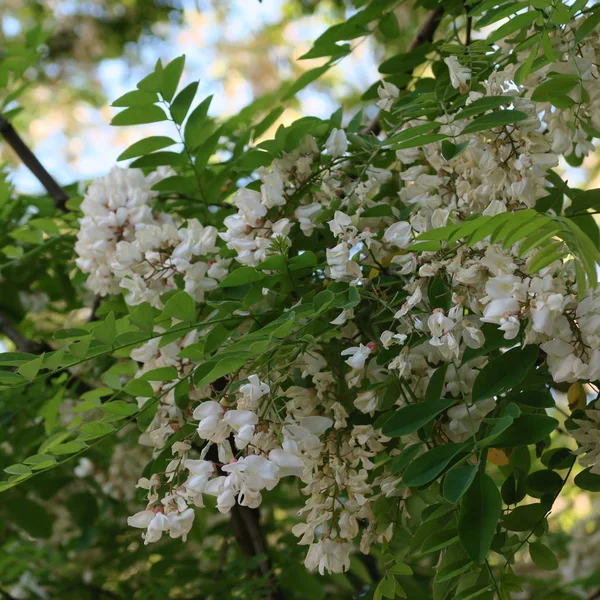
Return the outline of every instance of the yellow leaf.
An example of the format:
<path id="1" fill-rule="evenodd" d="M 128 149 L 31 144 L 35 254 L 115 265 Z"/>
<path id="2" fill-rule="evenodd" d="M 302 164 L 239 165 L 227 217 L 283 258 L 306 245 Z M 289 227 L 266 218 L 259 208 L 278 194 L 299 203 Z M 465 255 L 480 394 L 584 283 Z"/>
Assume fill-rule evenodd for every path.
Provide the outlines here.
<path id="1" fill-rule="evenodd" d="M 578 409 L 585 409 L 587 402 L 587 396 L 584 387 L 581 383 L 577 382 L 572 384 L 569 388 L 567 393 L 568 403 L 569 407 L 572 412 Z"/>
<path id="2" fill-rule="evenodd" d="M 501 450 L 494 448 L 490 448 L 487 457 L 488 461 L 498 466 L 505 466 L 509 464 L 509 458 L 505 452 Z"/>

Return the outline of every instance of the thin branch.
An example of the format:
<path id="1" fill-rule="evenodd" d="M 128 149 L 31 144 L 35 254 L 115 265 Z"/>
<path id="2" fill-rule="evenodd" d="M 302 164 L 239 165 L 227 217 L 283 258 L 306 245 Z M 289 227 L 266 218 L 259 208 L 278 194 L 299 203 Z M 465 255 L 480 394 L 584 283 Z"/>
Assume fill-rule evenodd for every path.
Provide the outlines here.
<path id="1" fill-rule="evenodd" d="M 438 26 L 441 21 L 444 11 L 443 5 L 440 5 L 438 8 L 430 12 L 427 18 L 408 47 L 408 52 L 412 51 L 421 46 L 432 41 Z M 359 132 L 364 135 L 371 133 L 375 135 L 379 134 L 381 130 L 380 113 L 366 126 Z"/>
<path id="2" fill-rule="evenodd" d="M 16 154 L 43 186 L 54 201 L 56 207 L 61 211 L 66 212 L 66 203 L 69 199 L 69 195 L 54 179 L 43 166 L 10 123 L 0 115 L 0 134 L 11 147 Z"/>

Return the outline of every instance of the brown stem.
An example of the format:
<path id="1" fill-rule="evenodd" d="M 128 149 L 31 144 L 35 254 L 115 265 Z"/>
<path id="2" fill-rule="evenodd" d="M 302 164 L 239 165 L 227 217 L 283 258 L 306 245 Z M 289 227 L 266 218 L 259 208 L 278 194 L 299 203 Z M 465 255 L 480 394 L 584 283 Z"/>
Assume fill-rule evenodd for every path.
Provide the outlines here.
<path id="1" fill-rule="evenodd" d="M 43 186 L 54 201 L 56 207 L 61 211 L 66 212 L 66 203 L 69 198 L 69 194 L 59 185 L 43 166 L 10 123 L 0 115 L 0 134 L 11 147 L 16 154 Z"/>
<path id="2" fill-rule="evenodd" d="M 426 20 L 418 31 L 416 36 L 411 42 L 408 48 L 409 52 L 426 43 L 431 42 L 444 13 L 444 9 L 441 4 L 438 8 L 430 12 Z M 375 135 L 379 134 L 381 130 L 380 113 L 366 126 L 359 132 L 364 135 L 371 133 Z"/>
<path id="3" fill-rule="evenodd" d="M 264 534 L 260 524 L 260 509 L 238 505 L 237 501 L 230 512 L 232 530 L 241 551 L 246 557 L 253 557 L 261 555 L 264 557 L 259 564 L 258 570 L 263 577 L 270 579 L 269 584 L 270 588 L 268 600 L 283 600 L 283 593 L 278 587 L 272 575 L 272 567 Z M 212 444 L 206 455 L 206 460 L 211 460 L 216 464 L 218 460 L 216 445 Z M 221 378 L 212 384 L 213 389 L 221 391 L 227 383 L 226 378 Z M 219 476 L 224 474 L 218 466 Z M 222 564 L 218 568 L 222 570 Z"/>

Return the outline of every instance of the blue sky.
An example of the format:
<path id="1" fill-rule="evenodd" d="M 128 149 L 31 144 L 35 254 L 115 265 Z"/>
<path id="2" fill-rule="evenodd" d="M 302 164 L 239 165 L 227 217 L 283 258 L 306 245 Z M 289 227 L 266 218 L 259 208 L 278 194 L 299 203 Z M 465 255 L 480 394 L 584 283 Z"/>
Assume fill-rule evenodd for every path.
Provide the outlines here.
<path id="1" fill-rule="evenodd" d="M 220 114 L 234 114 L 253 99 L 252 83 L 238 77 L 232 79 L 227 70 L 227 63 L 217 51 L 217 44 L 251 41 L 267 24 L 277 23 L 282 17 L 283 0 L 230 0 L 231 9 L 225 22 L 219 23 L 209 0 L 189 1 L 184 2 L 185 10 L 183 24 L 161 24 L 166 35 L 163 41 L 155 39 L 141 39 L 141 63 L 133 65 L 127 58 L 102 61 L 97 67 L 96 76 L 109 103 L 126 92 L 135 89 L 135 84 L 151 70 L 159 57 L 165 63 L 179 55 L 186 53 L 186 66 L 181 85 L 200 79 L 197 101 L 214 94 L 210 112 L 214 117 Z M 133 128 L 111 128 L 108 121 L 117 111 L 106 106 L 99 109 L 83 104 L 75 108 L 71 117 L 77 119 L 79 133 L 75 139 L 67 135 L 59 113 L 49 122 L 33 122 L 29 140 L 33 138 L 36 154 L 57 180 L 63 184 L 92 178 L 107 172 L 115 162 L 118 155 L 130 144 L 147 135 L 173 134 L 168 124 L 155 124 Z M 269 49 L 269 56 L 283 77 L 290 77 L 289 55 L 299 56 L 301 48 L 308 49 L 311 42 L 331 24 L 331 15 L 320 14 L 299 19 L 287 28 L 285 38 L 286 45 Z M 338 67 L 339 82 L 336 91 L 341 97 L 353 88 L 365 89 L 378 78 L 372 47 L 367 43 L 360 46 L 356 55 L 346 58 Z M 337 107 L 337 101 L 309 87 L 299 95 L 302 114 L 328 117 Z M 23 166 L 16 170 L 14 180 L 19 190 L 32 193 L 40 191 L 40 185 Z M 18 23 L 6 15 L 1 22 L 6 35 L 18 32 Z M 301 114 L 291 110 L 283 119 L 298 118 Z M 71 5 L 67 2 L 60 5 L 67 11 Z M 306 64 L 307 69 L 317 64 Z"/>

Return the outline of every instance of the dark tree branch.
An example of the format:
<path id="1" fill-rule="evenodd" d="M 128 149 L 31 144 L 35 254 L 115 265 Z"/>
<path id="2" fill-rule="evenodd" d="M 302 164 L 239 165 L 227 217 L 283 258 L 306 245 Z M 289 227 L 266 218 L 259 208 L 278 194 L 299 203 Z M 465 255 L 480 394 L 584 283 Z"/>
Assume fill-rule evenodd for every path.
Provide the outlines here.
<path id="1" fill-rule="evenodd" d="M 472 30 L 472 21 L 473 21 L 471 16 L 467 16 L 466 34 L 466 38 L 465 45 L 468 46 L 471 44 Z"/>
<path id="2" fill-rule="evenodd" d="M 258 569 L 261 575 L 270 579 L 269 584 L 270 588 L 268 600 L 283 600 L 283 595 L 272 575 L 272 567 L 264 534 L 260 524 L 260 510 L 239 505 L 237 501 L 230 512 L 231 524 L 234 536 L 243 554 L 250 558 L 261 555 L 265 557 L 260 561 Z M 207 452 L 206 459 L 218 463 L 217 447 L 213 443 Z M 211 384 L 215 391 L 223 391 L 228 379 L 224 377 L 217 380 Z M 219 572 L 224 568 L 222 562 L 219 566 Z M 219 467 L 218 474 L 225 475 Z"/>
<path id="3" fill-rule="evenodd" d="M 436 30 L 442 18 L 444 11 L 443 5 L 440 6 L 429 14 L 427 18 L 408 47 L 409 52 L 420 46 L 432 41 Z M 381 131 L 380 114 L 378 114 L 367 126 L 360 131 L 361 134 L 367 134 L 371 133 L 377 136 Z"/>
<path id="4" fill-rule="evenodd" d="M 15 325 L 4 315 L 0 313 L 0 333 L 3 334 L 13 342 L 17 351 L 26 353 L 39 354 L 52 350 L 48 345 L 43 342 L 36 342 L 25 337 Z"/>
<path id="5" fill-rule="evenodd" d="M 56 207 L 61 211 L 66 212 L 66 203 L 69 198 L 69 194 L 59 185 L 43 166 L 10 123 L 0 115 L 0 134 L 11 147 L 21 160 L 44 187 L 48 193 L 53 199 Z"/>
<path id="6" fill-rule="evenodd" d="M 4 314 L 0 313 L 0 334 L 5 336 L 12 341 L 17 351 L 32 354 L 38 354 L 53 352 L 54 348 L 44 341 L 37 342 L 26 337 L 20 331 Z M 80 395 L 93 389 L 88 383 L 76 376 L 75 381 L 71 390 L 75 393 Z"/>

